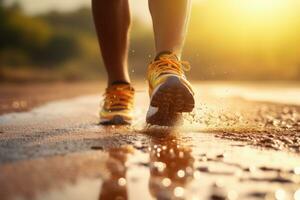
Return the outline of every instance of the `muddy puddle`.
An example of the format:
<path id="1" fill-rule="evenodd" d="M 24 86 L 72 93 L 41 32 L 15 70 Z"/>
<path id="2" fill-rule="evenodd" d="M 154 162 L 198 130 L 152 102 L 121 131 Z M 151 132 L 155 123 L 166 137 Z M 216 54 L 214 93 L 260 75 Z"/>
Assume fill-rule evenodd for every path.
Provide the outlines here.
<path id="1" fill-rule="evenodd" d="M 96 110 L 99 104 L 99 96 L 88 96 L 48 104 L 30 112 L 8 114 L 0 117 L 0 199 L 34 199 L 38 200 L 83 199 L 163 199 L 219 200 L 226 199 L 274 199 L 279 200 L 300 199 L 300 106 L 249 100 L 239 97 L 218 97 L 205 95 L 205 88 L 199 88 L 198 103 L 194 112 L 184 116 L 184 125 L 172 129 L 164 127 L 146 126 L 144 122 L 146 110 L 146 92 L 137 93 L 136 119 L 131 127 L 107 127 L 99 126 Z"/>
<path id="2" fill-rule="evenodd" d="M 257 149 L 241 145 L 237 142 L 226 142 L 206 133 L 184 133 L 177 130 L 163 129 L 153 129 L 145 131 L 140 135 L 128 135 L 128 142 L 111 142 L 115 145 L 106 146 L 101 144 L 86 142 L 89 149 L 81 153 L 75 153 L 64 156 L 57 156 L 29 161 L 19 161 L 13 165 L 1 166 L 0 171 L 5 172 L 5 176 L 0 176 L 1 196 L 5 199 L 56 199 L 99 199 L 103 200 L 136 199 L 224 199 L 299 199 L 300 189 L 300 158 L 295 155 L 290 155 L 285 152 Z M 12 185 L 5 184 L 3 178 L 15 181 Z M 118 127 L 110 130 L 118 136 Z M 34 170 L 35 174 L 27 174 Z M 15 187 L 21 188 L 16 192 Z M 123 127 L 119 130 L 126 131 Z"/>

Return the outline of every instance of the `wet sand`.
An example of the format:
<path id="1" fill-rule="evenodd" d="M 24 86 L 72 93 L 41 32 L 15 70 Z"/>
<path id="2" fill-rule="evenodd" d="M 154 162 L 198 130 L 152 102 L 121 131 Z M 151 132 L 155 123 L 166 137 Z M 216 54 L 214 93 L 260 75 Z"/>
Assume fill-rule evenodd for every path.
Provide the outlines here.
<path id="1" fill-rule="evenodd" d="M 285 102 L 266 102 L 272 100 L 257 97 L 261 91 L 275 91 L 277 87 L 270 88 L 265 87 L 252 98 L 235 92 L 234 95 L 222 95 L 228 91 L 237 91 L 232 84 L 219 94 L 215 92 L 216 88 L 224 88 L 224 85 L 196 84 L 197 106 L 192 114 L 185 116 L 185 122 L 183 126 L 172 129 L 145 125 L 144 121 L 148 100 L 146 91 L 139 85 L 136 100 L 135 120 L 132 126 L 106 127 L 98 125 L 98 109 L 101 93 L 83 96 L 46 103 L 27 112 L 5 114 L 0 117 L 0 199 L 130 199 L 300 199 L 300 106 Z M 243 91 L 252 90 L 247 86 Z M 299 95 L 296 88 L 295 95 Z"/>

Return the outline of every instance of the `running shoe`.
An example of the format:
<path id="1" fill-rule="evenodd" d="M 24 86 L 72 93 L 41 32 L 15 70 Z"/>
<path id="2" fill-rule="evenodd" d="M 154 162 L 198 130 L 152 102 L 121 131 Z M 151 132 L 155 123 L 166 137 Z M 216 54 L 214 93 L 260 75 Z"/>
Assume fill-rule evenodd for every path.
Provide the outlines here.
<path id="1" fill-rule="evenodd" d="M 175 54 L 171 53 L 165 53 L 158 56 L 148 67 L 148 73 L 147 75 L 149 87 L 150 104 L 146 119 L 147 123 L 155 125 L 168 126 L 172 126 L 181 121 L 181 117 L 183 112 L 190 112 L 193 110 L 195 102 L 194 99 L 194 93 L 191 84 L 187 80 L 185 76 L 184 71 L 190 71 L 190 66 L 188 62 L 179 60 Z"/>
<path id="2" fill-rule="evenodd" d="M 107 88 L 104 95 L 104 99 L 102 109 L 100 112 L 100 124 L 109 125 L 115 125 L 130 124 L 132 120 L 133 115 L 132 113 L 134 98 L 134 91 L 133 87 L 128 84 L 113 84 Z"/>

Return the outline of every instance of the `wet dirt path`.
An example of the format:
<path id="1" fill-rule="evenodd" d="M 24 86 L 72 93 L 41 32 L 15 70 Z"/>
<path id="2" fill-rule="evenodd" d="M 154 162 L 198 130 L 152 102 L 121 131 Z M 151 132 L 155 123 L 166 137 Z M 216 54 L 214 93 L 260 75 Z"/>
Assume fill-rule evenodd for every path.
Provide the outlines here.
<path id="1" fill-rule="evenodd" d="M 21 84 L 5 83 L 1 83 L 0 88 L 0 92 L 1 96 L 0 101 L 0 114 L 15 112 L 22 112 L 31 110 L 31 109 L 44 104 L 50 101 L 76 97 L 77 96 L 93 94 L 100 93 L 104 88 L 104 84 L 100 82 L 47 82 L 45 83 L 27 83 Z"/>
<path id="2" fill-rule="evenodd" d="M 143 123 L 148 101 L 146 91 L 138 90 L 136 116 L 133 125 L 129 127 L 104 127 L 97 124 L 97 113 L 100 95 L 81 96 L 76 98 L 52 102 L 24 113 L 13 113 L 0 116 L 0 199 L 167 199 L 300 199 L 300 134 L 300 107 L 296 105 L 262 102 L 237 94 L 229 96 L 219 95 L 212 91 L 211 86 L 197 85 L 197 107 L 193 113 L 187 116 L 184 126 L 175 129 L 156 127 L 148 127 Z"/>

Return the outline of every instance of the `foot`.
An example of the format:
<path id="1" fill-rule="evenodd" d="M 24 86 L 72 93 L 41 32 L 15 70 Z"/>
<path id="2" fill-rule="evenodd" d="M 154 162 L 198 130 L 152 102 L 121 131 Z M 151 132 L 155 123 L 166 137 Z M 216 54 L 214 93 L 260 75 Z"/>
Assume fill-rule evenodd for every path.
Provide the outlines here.
<path id="1" fill-rule="evenodd" d="M 104 103 L 100 112 L 100 124 L 109 125 L 117 125 L 130 124 L 132 120 L 133 115 L 132 114 L 134 95 L 134 91 L 133 87 L 130 86 L 130 84 L 113 84 L 107 88 L 105 94 Z"/>
<path id="2" fill-rule="evenodd" d="M 190 84 L 183 73 L 191 68 L 187 62 L 181 61 L 177 58 L 175 54 L 163 54 L 157 58 L 149 65 L 148 70 L 149 96 L 150 94 L 150 106 L 147 115 L 146 119 L 147 123 L 158 125 L 169 126 L 175 125 L 181 118 L 183 112 L 191 112 L 194 107 L 194 93 L 192 88 Z"/>

